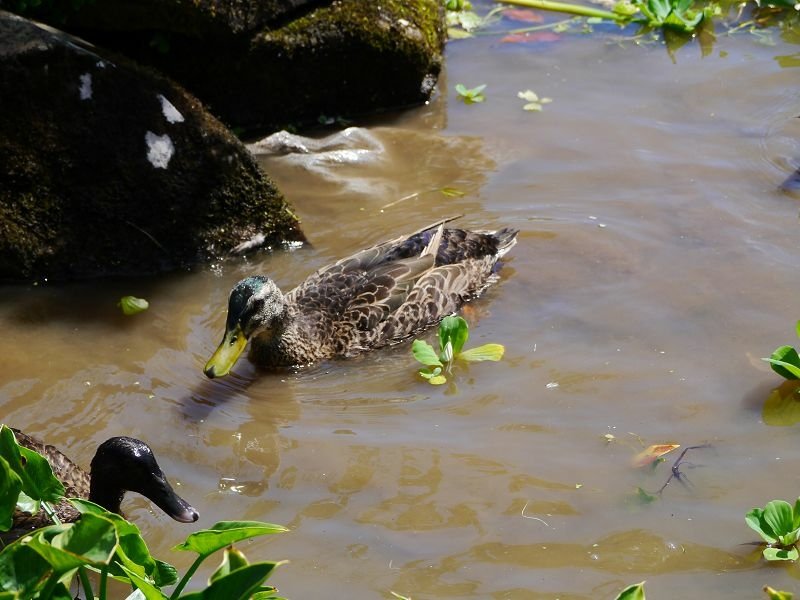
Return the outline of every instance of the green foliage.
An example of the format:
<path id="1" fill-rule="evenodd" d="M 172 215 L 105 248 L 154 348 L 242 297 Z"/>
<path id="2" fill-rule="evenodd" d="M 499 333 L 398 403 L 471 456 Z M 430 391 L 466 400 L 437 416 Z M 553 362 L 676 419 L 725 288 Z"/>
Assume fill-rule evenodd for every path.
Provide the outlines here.
<path id="1" fill-rule="evenodd" d="M 455 90 L 460 98 L 464 101 L 465 104 L 480 103 L 484 102 L 486 98 L 482 91 L 488 86 L 483 84 L 470 89 L 467 88 L 461 83 L 455 85 Z"/>
<path id="2" fill-rule="evenodd" d="M 504 347 L 499 344 L 487 344 L 467 350 L 462 350 L 469 336 L 469 329 L 465 320 L 459 316 L 448 316 L 443 319 L 439 326 L 438 333 L 439 349 L 438 353 L 429 343 L 422 340 L 415 340 L 412 344 L 412 353 L 415 359 L 427 367 L 419 371 L 420 375 L 434 385 L 440 385 L 447 381 L 446 372 L 449 376 L 453 362 L 457 359 L 469 362 L 492 361 L 498 361 L 503 357 Z"/>
<path id="3" fill-rule="evenodd" d="M 615 600 L 645 600 L 644 585 L 645 581 L 640 583 L 631 585 L 622 590 L 617 596 Z"/>
<path id="4" fill-rule="evenodd" d="M 765 586 L 762 590 L 766 593 L 769 600 L 792 600 L 794 595 L 789 592 L 776 590 L 769 586 Z"/>
<path id="5" fill-rule="evenodd" d="M 796 560 L 800 555 L 796 546 L 800 535 L 800 497 L 793 506 L 782 500 L 774 500 L 768 503 L 763 509 L 755 508 L 748 512 L 745 518 L 747 525 L 758 533 L 767 544 L 763 552 L 764 558 L 771 561 L 780 560 Z"/>
<path id="6" fill-rule="evenodd" d="M 131 296 L 123 296 L 118 303 L 124 315 L 129 316 L 145 311 L 149 308 L 149 304 L 147 300 Z"/>
<path id="7" fill-rule="evenodd" d="M 0 551 L 0 600 L 11 598 L 69 600 L 73 580 L 78 577 L 88 598 L 106 598 L 109 579 L 119 581 L 137 590 L 128 598 L 151 600 L 281 600 L 274 588 L 263 584 L 281 562 L 266 562 L 249 563 L 244 554 L 231 545 L 254 537 L 288 531 L 282 526 L 252 521 L 221 521 L 209 528 L 192 533 L 175 550 L 196 552 L 199 556 L 180 579 L 176 569 L 152 556 L 138 528 L 124 518 L 86 500 L 69 499 L 82 516 L 74 523 L 60 524 L 55 516 L 55 524 L 28 533 Z M 54 516 L 50 502 L 61 501 L 64 489 L 43 457 L 18 445 L 12 431 L 5 426 L 0 426 L 0 530 L 7 531 L 13 526 L 13 513 L 21 497 L 28 509 L 40 506 Z M 224 557 L 204 590 L 183 595 L 181 593 L 203 561 L 224 548 Z M 87 575 L 87 571 L 100 572 L 97 596 Z M 177 585 L 169 597 L 161 588 Z"/>
<path id="8" fill-rule="evenodd" d="M 794 347 L 786 345 L 778 348 L 774 351 L 769 358 L 761 359 L 770 363 L 773 370 L 786 379 L 791 380 L 795 380 L 800 379 L 800 356 Z M 798 321 L 795 330 L 798 337 L 800 337 L 800 321 Z"/>

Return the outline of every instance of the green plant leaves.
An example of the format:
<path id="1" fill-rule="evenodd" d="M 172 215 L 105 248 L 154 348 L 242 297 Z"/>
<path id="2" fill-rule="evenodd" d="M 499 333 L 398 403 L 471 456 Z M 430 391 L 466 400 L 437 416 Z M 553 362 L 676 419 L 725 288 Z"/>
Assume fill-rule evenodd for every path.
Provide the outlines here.
<path id="1" fill-rule="evenodd" d="M 798 556 L 798 551 L 795 545 L 800 537 L 800 497 L 793 506 L 782 500 L 772 500 L 763 509 L 755 508 L 748 512 L 745 518 L 747 525 L 758 533 L 767 542 L 768 546 L 763 552 L 764 558 L 771 561 L 776 560 L 796 560 Z"/>
<path id="2" fill-rule="evenodd" d="M 284 526 L 254 521 L 222 521 L 215 524 L 210 528 L 198 531 L 189 535 L 183 543 L 176 546 L 172 549 L 180 551 L 193 551 L 202 556 L 207 556 L 233 543 L 258 536 L 281 533 L 288 531 Z"/>
<path id="3" fill-rule="evenodd" d="M 57 502 L 64 494 L 64 487 L 59 480 L 55 477 L 49 464 L 45 458 L 35 452 L 19 446 L 10 428 L 4 425 L 0 429 L 0 454 L 7 463 L 8 467 L 19 477 L 22 483 L 22 491 L 34 500 L 43 500 L 49 502 Z"/>
<path id="4" fill-rule="evenodd" d="M 487 344 L 468 350 L 462 350 L 469 337 L 469 328 L 467 323 L 461 316 L 447 316 L 440 323 L 437 335 L 440 349 L 438 353 L 431 345 L 422 340 L 415 340 L 412 344 L 412 353 L 415 359 L 427 367 L 419 371 L 419 375 L 434 385 L 440 385 L 446 383 L 447 379 L 444 373 L 449 375 L 451 366 L 457 358 L 466 362 L 497 361 L 501 359 L 504 353 L 504 347 L 499 344 Z"/>
<path id="5" fill-rule="evenodd" d="M 503 357 L 504 351 L 504 346 L 499 344 L 490 343 L 467 350 L 461 353 L 458 358 L 469 362 L 492 361 L 499 361 Z"/>
<path id="6" fill-rule="evenodd" d="M 796 350 L 791 346 L 786 345 L 776 349 L 769 358 L 761 359 L 770 363 L 773 370 L 786 379 L 794 380 L 800 378 L 800 356 Z"/>
<path id="7" fill-rule="evenodd" d="M 646 600 L 644 590 L 644 582 L 639 582 L 641 583 L 630 585 L 621 591 L 616 598 L 616 600 Z"/>
<path id="8" fill-rule="evenodd" d="M 180 600 L 247 600 L 254 592 L 258 591 L 262 584 L 276 567 L 284 563 L 272 562 L 260 562 L 245 566 L 229 573 L 213 581 L 208 588 L 200 592 L 196 592 L 180 596 Z"/>
<path id="9" fill-rule="evenodd" d="M 417 361 L 427 366 L 443 366 L 436 351 L 434 349 L 430 344 L 422 340 L 415 340 L 412 344 L 412 354 Z"/>
<path id="10" fill-rule="evenodd" d="M 0 458 L 0 479 L 5 483 L 0 490 L 0 531 L 7 531 L 13 526 L 13 517 L 22 487 L 22 480 L 11 468 L 6 460 Z"/>
<path id="11" fill-rule="evenodd" d="M 789 592 L 777 590 L 769 586 L 764 586 L 763 590 L 767 595 L 770 600 L 792 600 L 794 595 Z"/>
<path id="12" fill-rule="evenodd" d="M 438 338 L 443 355 L 448 341 L 452 346 L 451 358 L 446 361 L 443 358 L 443 362 L 448 362 L 452 360 L 452 356 L 456 356 L 460 354 L 464 345 L 469 338 L 468 326 L 465 320 L 459 316 L 447 316 L 441 322 L 438 331 Z"/>
<path id="13" fill-rule="evenodd" d="M 486 99 L 482 91 L 487 87 L 486 83 L 470 89 L 466 88 L 467 87 L 460 83 L 455 85 L 455 89 L 459 97 L 467 104 L 484 102 Z"/>
<path id="14" fill-rule="evenodd" d="M 123 296 L 118 303 L 124 315 L 129 316 L 145 311 L 149 308 L 149 304 L 147 300 L 131 296 Z"/>

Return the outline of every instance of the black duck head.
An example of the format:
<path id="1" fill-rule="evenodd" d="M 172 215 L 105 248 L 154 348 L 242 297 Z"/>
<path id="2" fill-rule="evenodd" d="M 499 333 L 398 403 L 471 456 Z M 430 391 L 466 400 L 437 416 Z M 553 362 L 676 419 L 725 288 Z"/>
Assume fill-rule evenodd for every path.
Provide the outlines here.
<path id="1" fill-rule="evenodd" d="M 99 446 L 91 464 L 90 500 L 110 511 L 119 513 L 122 499 L 126 490 L 136 492 L 148 498 L 172 518 L 180 522 L 190 523 L 198 520 L 199 516 L 196 510 L 175 493 L 160 468 L 150 447 L 145 443 L 137 439 L 128 437 L 112 437 Z"/>
<path id="2" fill-rule="evenodd" d="M 249 339 L 257 335 L 274 335 L 278 333 L 286 313 L 286 305 L 281 291 L 271 279 L 263 276 L 254 276 L 243 279 L 235 285 L 230 294 L 226 328 L 222 341 L 204 368 L 204 373 L 210 378 L 222 377 L 228 374 L 244 350 Z"/>

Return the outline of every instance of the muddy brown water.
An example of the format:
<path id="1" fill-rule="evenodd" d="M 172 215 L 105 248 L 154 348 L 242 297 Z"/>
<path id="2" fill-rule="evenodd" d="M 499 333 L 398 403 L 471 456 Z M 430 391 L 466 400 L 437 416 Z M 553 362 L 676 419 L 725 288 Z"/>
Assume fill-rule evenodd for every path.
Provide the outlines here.
<path id="1" fill-rule="evenodd" d="M 800 160 L 799 49 L 774 33 L 772 47 L 746 35 L 721 37 L 705 59 L 692 43 L 671 58 L 663 47 L 613 42 L 609 32 L 539 44 L 500 44 L 495 36 L 450 44 L 440 94 L 430 105 L 385 117 L 364 129 L 383 148 L 368 160 L 296 164 L 282 156 L 262 159 L 301 215 L 311 246 L 153 279 L 68 285 L 7 286 L 0 289 L 3 369 L 0 390 L 3 420 L 60 446 L 86 466 L 98 443 L 113 434 L 143 437 L 152 445 L 166 473 L 201 513 L 200 527 L 225 519 L 258 519 L 287 525 L 291 533 L 242 545 L 250 559 L 289 559 L 272 580 L 288 598 L 379 599 L 394 591 L 414 598 L 611 599 L 624 585 L 647 579 L 647 598 L 758 598 L 763 584 L 797 591 L 798 567 L 762 563 L 744 520 L 745 511 L 774 499 L 800 496 L 800 417 L 793 397 L 767 405 L 768 394 L 781 381 L 758 359 L 793 338 L 800 311 L 798 197 L 778 188 Z M 408 345 L 292 373 L 260 374 L 244 359 L 227 380 L 205 381 L 201 368 L 221 337 L 227 292 L 241 276 L 266 272 L 287 290 L 315 269 L 363 247 L 460 212 L 467 227 L 515 226 L 522 231 L 497 284 L 466 309 L 473 343 L 500 342 L 507 347 L 503 362 L 458 368 L 452 386 L 433 387 L 418 379 Z M 175 523 L 132 496 L 123 507 L 143 531 L 154 554 L 185 568 L 192 558 L 168 550 L 196 527 Z M 636 503 L 637 487 L 654 492 L 666 481 L 672 459 L 654 470 L 631 468 L 630 458 L 647 444 L 712 445 L 689 453 L 684 471 L 689 485 L 673 482 L 653 504 Z M 120 316 L 114 304 L 123 293 L 146 297 L 152 308 L 132 319 Z M 485 104 L 466 106 L 451 91 L 456 83 L 487 84 Z M 516 92 L 529 88 L 554 100 L 540 113 L 525 113 Z M 462 189 L 464 197 L 448 197 L 433 191 L 446 185 Z"/>

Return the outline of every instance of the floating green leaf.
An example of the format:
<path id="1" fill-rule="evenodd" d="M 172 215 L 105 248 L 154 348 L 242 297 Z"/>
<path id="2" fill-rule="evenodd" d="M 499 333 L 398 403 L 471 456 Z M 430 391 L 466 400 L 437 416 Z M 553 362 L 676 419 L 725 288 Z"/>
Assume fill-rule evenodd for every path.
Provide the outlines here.
<path id="1" fill-rule="evenodd" d="M 535 111 L 539 112 L 543 110 L 543 105 L 552 102 L 551 98 L 544 97 L 540 98 L 536 93 L 531 90 L 527 90 L 518 92 L 517 96 L 527 102 L 523 107 L 524 110 L 529 111 Z"/>
<path id="2" fill-rule="evenodd" d="M 450 362 L 454 356 L 458 356 L 469 337 L 468 325 L 462 317 L 450 315 L 444 318 L 441 322 L 438 331 L 438 338 L 442 351 L 442 355 L 450 355 L 447 359 L 443 358 L 443 362 Z M 447 350 L 447 344 L 451 343 L 451 349 L 449 353 Z"/>
<path id="3" fill-rule="evenodd" d="M 254 592 L 258 591 L 262 584 L 270 575 L 276 567 L 284 563 L 276 562 L 260 562 L 245 566 L 215 580 L 205 590 L 181 596 L 181 600 L 248 600 Z"/>
<path id="4" fill-rule="evenodd" d="M 492 361 L 498 361 L 502 359 L 505 350 L 503 345 L 492 343 L 491 343 L 469 349 L 459 354 L 458 358 L 469 362 Z"/>
<path id="5" fill-rule="evenodd" d="M 460 98 L 467 104 L 484 102 L 486 99 L 482 91 L 488 86 L 485 83 L 474 88 L 469 89 L 461 83 L 455 85 L 455 89 Z"/>
<path id="6" fill-rule="evenodd" d="M 149 304 L 147 300 L 131 296 L 123 296 L 118 303 L 124 315 L 129 316 L 145 311 L 149 308 Z"/>

